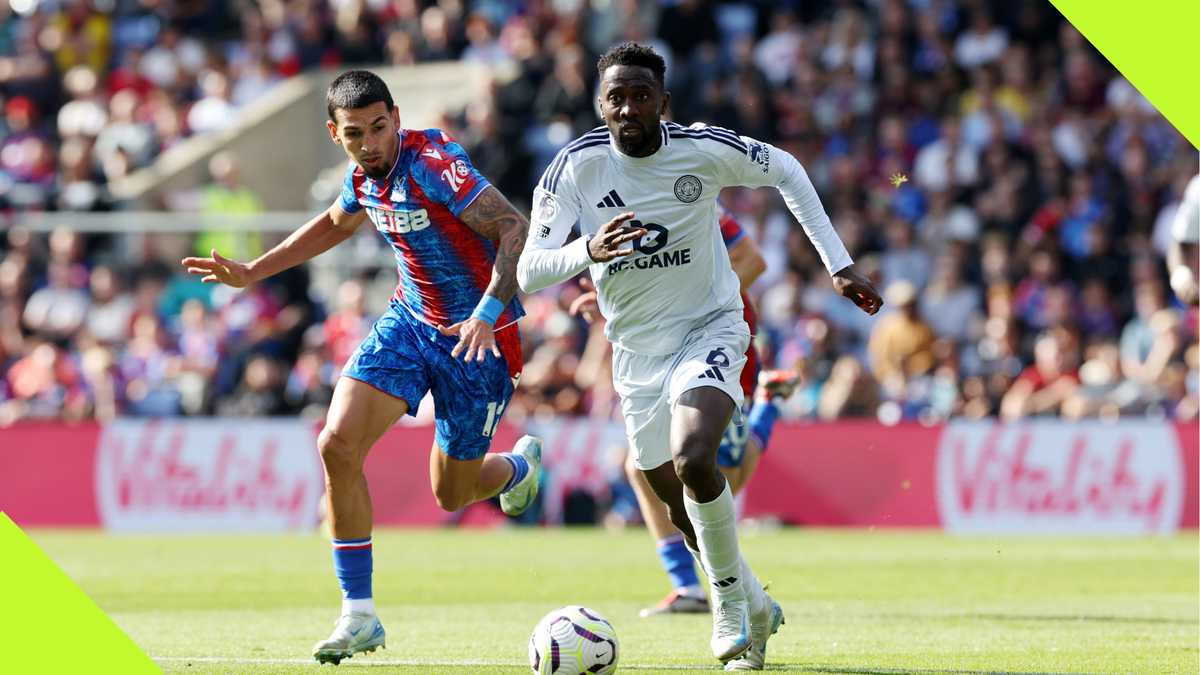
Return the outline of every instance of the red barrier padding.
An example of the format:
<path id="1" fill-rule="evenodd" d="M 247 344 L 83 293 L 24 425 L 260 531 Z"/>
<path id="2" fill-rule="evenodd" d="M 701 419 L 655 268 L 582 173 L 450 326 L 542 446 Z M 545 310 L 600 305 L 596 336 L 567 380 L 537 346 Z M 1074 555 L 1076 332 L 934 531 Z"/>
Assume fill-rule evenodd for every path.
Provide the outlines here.
<path id="1" fill-rule="evenodd" d="M 1037 420 L 1026 423 L 958 422 L 932 428 L 914 424 L 886 427 L 864 420 L 825 424 L 780 424 L 747 492 L 745 515 L 777 517 L 787 523 L 826 526 L 940 526 L 954 532 L 1170 533 L 1179 527 L 1196 528 L 1200 519 L 1200 426 L 1140 419 L 1113 423 Z M 316 523 L 322 480 L 314 426 L 301 420 L 223 419 L 123 420 L 106 425 L 23 424 L 0 430 L 0 506 L 21 526 L 93 526 L 146 531 L 311 529 Z M 485 504 L 454 517 L 439 509 L 431 492 L 429 462 L 433 427 L 397 427 L 388 432 L 371 452 L 366 465 L 377 525 L 497 524 L 503 517 Z M 561 420 L 542 426 L 549 479 L 544 512 L 553 523 L 567 488 L 604 491 L 622 433 L 620 422 Z M 492 449 L 507 451 L 522 432 L 501 424 Z"/>
<path id="2" fill-rule="evenodd" d="M 95 495 L 95 459 L 100 427 L 94 424 L 67 425 L 52 423 L 26 423 L 0 430 L 0 507 L 20 526 L 96 526 L 101 525 Z"/>
<path id="3" fill-rule="evenodd" d="M 935 459 L 941 429 L 911 424 L 889 427 L 864 421 L 814 425 L 780 424 L 773 433 L 768 450 L 746 491 L 745 516 L 775 516 L 788 523 L 827 526 L 937 526 Z"/>
<path id="4" fill-rule="evenodd" d="M 1175 424 L 1181 451 L 1186 486 L 1182 514 L 1180 522 L 1180 528 L 1195 528 L 1200 527 L 1200 424 Z"/>

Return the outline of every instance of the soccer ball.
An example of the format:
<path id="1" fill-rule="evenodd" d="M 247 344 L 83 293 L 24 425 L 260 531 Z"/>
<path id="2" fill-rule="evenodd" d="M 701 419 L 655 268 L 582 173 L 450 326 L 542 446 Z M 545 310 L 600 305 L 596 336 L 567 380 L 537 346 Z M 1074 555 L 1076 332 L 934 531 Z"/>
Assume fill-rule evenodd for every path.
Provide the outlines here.
<path id="1" fill-rule="evenodd" d="M 537 624 L 529 641 L 529 658 L 534 675 L 605 675 L 615 672 L 618 659 L 618 640 L 612 625 L 596 611 L 580 606 L 567 606 L 549 613 Z"/>

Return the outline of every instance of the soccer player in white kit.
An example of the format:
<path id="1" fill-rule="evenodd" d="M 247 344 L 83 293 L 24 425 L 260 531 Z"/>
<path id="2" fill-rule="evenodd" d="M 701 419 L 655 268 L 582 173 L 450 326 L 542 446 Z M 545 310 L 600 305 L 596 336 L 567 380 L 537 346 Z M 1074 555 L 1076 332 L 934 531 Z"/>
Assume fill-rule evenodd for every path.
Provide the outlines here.
<path id="1" fill-rule="evenodd" d="M 766 594 L 738 550 L 733 496 L 715 461 L 725 427 L 743 402 L 739 377 L 750 338 L 736 277 L 718 228 L 716 198 L 724 186 L 775 186 L 814 244 L 839 291 L 871 315 L 883 304 L 876 290 L 855 269 L 803 168 L 792 156 L 772 146 L 720 128 L 662 122 L 669 103 L 663 59 L 649 48 L 627 43 L 612 49 L 599 59 L 601 112 L 606 124 L 567 145 L 546 170 L 535 191 L 530 233 L 518 265 L 518 283 L 527 293 L 565 281 L 586 269 L 590 271 L 613 350 L 613 376 L 635 461 L 705 569 L 714 593 L 712 651 L 731 670 L 763 669 L 766 641 L 784 619 L 779 606 Z M 577 221 L 582 236 L 564 245 Z"/>

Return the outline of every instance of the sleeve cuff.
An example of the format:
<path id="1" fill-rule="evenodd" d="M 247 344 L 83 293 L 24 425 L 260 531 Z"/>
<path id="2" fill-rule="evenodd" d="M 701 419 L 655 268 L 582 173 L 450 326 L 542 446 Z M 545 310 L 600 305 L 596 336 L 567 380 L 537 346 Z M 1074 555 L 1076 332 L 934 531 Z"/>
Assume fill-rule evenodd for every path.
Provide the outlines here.
<path id="1" fill-rule="evenodd" d="M 568 244 L 563 250 L 570 252 L 570 258 L 577 273 L 581 272 L 592 264 L 600 264 L 592 259 L 588 247 L 590 237 L 585 234 Z"/>
<path id="2" fill-rule="evenodd" d="M 456 218 L 460 216 L 463 211 L 470 206 L 481 193 L 485 189 L 491 185 L 487 180 L 479 180 L 469 193 L 463 198 L 454 202 L 449 208 L 451 212 Z"/>
<path id="3" fill-rule="evenodd" d="M 847 256 L 836 261 L 831 261 L 829 268 L 829 274 L 832 276 L 847 268 L 853 264 L 853 260 L 847 255 Z"/>

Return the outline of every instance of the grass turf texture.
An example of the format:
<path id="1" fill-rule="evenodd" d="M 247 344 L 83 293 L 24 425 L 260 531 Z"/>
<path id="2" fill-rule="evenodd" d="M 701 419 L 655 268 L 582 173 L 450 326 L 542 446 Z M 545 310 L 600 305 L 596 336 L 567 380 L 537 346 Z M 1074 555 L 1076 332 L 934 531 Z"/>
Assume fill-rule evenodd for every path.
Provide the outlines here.
<path id="1" fill-rule="evenodd" d="M 804 672 L 1171 673 L 1200 671 L 1197 534 L 1158 539 L 1042 538 L 956 538 L 930 532 L 785 530 L 745 534 L 742 548 L 787 614 L 787 623 L 769 644 L 768 668 Z M 665 580 L 644 530 L 613 534 L 597 529 L 571 530 L 427 531 L 384 530 L 375 532 L 375 592 L 388 636 L 388 649 L 344 661 L 339 668 L 377 667 L 376 672 L 431 673 L 526 673 L 526 643 L 535 622 L 552 608 L 577 603 L 597 609 L 613 622 L 620 638 L 622 671 L 719 670 L 708 651 L 708 616 L 677 616 L 641 620 L 636 612 L 665 593 Z M 271 673 L 314 672 L 309 648 L 331 630 L 341 600 L 331 569 L 329 542 L 320 536 L 115 536 L 88 532 L 34 531 L 32 537 L 168 673 Z"/>

